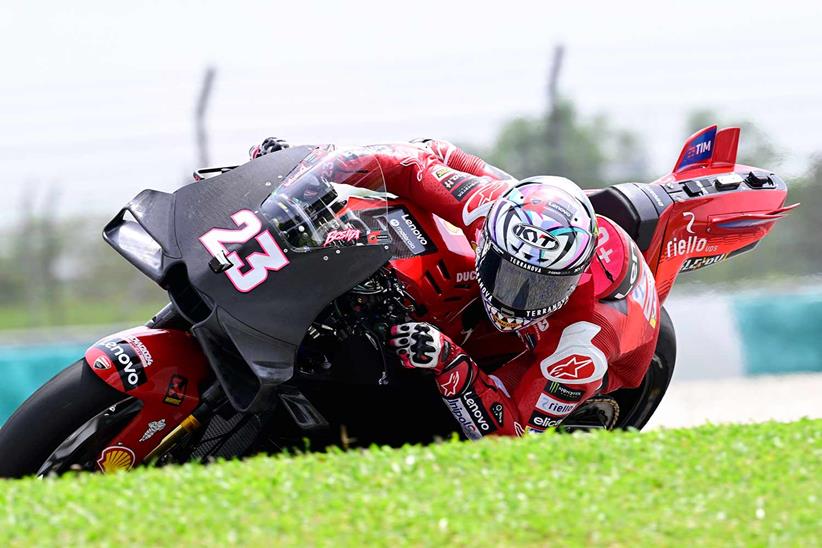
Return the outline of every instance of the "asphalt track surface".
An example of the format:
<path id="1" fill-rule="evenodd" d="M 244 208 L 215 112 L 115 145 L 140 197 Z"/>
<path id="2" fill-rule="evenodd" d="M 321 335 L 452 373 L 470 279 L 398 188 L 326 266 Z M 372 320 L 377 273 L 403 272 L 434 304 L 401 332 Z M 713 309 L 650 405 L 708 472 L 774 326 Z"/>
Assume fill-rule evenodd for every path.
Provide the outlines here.
<path id="1" fill-rule="evenodd" d="M 667 394 L 646 428 L 671 427 L 686 427 L 709 423 L 739 423 L 762 422 L 770 420 L 791 421 L 805 417 L 822 419 L 822 373 L 704 380 L 672 381 Z"/>

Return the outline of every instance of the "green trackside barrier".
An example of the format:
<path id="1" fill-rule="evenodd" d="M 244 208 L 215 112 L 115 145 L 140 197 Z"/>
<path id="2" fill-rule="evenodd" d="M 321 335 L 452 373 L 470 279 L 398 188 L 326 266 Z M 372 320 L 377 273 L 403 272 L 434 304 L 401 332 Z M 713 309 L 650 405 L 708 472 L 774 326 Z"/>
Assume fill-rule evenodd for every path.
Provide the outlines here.
<path id="1" fill-rule="evenodd" d="M 822 293 L 797 293 L 793 294 L 783 294 L 736 296 L 732 298 L 732 305 L 740 332 L 742 351 L 744 357 L 745 373 L 750 375 L 775 374 L 822 371 Z"/>
<path id="2" fill-rule="evenodd" d="M 25 399 L 56 374 L 82 357 L 89 345 L 69 344 L 57 344 L 53 345 L 8 347 L 0 347 L 0 374 L 2 378 L 0 385 L 0 425 L 2 425 L 14 411 Z"/>

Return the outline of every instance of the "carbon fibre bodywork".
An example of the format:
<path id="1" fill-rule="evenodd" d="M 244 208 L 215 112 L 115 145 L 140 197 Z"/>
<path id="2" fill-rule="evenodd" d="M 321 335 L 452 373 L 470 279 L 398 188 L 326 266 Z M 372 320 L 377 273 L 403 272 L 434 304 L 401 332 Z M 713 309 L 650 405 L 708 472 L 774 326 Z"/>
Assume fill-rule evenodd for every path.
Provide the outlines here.
<path id="1" fill-rule="evenodd" d="M 221 175 L 184 186 L 172 194 L 148 190 L 137 196 L 104 229 L 104 239 L 134 265 L 167 290 L 172 301 L 183 316 L 193 324 L 192 332 L 202 347 L 211 366 L 236 410 L 253 412 L 265 408 L 275 387 L 292 377 L 296 350 L 309 326 L 323 307 L 380 268 L 390 257 L 390 251 L 381 245 L 374 245 L 327 249 L 309 253 L 293 253 L 288 256 L 286 268 L 267 272 L 267 282 L 249 292 L 238 291 L 227 277 L 214 270 L 209 264 L 213 258 L 200 241 L 200 237 L 215 227 L 230 227 L 232 212 L 251 211 L 265 227 L 269 221 L 259 213 L 261 203 L 314 148 L 305 146 L 288 149 L 260 157 Z M 151 253 L 130 244 L 141 230 L 160 246 Z M 252 239 L 230 249 L 244 256 L 259 251 L 258 242 Z M 277 246 L 286 250 L 287 245 L 276 230 L 270 230 Z"/>

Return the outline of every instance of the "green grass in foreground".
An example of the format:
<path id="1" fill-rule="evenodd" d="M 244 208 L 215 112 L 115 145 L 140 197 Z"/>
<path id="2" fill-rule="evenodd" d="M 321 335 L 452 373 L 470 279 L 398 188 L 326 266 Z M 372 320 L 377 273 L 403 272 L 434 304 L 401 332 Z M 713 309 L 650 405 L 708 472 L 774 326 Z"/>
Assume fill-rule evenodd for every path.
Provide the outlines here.
<path id="1" fill-rule="evenodd" d="M 88 474 L 54 480 L 0 481 L 0 545 L 152 544 L 171 545 L 278 544 L 456 544 L 644 545 L 748 545 L 811 546 L 820 544 L 822 481 L 822 420 L 804 420 L 796 423 L 743 426 L 710 426 L 682 430 L 565 436 L 548 434 L 519 440 L 497 439 L 474 443 L 451 442 L 434 446 L 271 458 L 147 470 L 107 477 Z"/>

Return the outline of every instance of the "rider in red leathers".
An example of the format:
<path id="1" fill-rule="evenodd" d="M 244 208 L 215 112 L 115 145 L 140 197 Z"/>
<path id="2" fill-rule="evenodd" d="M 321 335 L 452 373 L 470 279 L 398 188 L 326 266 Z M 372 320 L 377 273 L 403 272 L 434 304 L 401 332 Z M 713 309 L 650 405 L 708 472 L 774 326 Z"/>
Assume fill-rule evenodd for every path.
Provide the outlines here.
<path id="1" fill-rule="evenodd" d="M 404 367 L 432 370 L 442 397 L 467 437 L 475 440 L 489 434 L 512 435 L 541 431 L 559 424 L 581 404 L 595 395 L 639 386 L 652 360 L 660 327 L 660 307 L 653 275 L 633 240 L 613 222 L 596 214 L 584 193 L 572 181 L 559 177 L 534 177 L 520 181 L 445 141 L 425 140 L 420 142 L 365 147 L 382 167 L 388 191 L 410 201 L 461 229 L 477 253 L 477 286 L 490 322 L 500 331 L 515 331 L 529 349 L 491 374 L 484 373 L 461 347 L 430 323 L 411 322 L 392 327 L 390 344 L 394 346 Z M 284 145 L 279 141 L 268 140 L 251 150 L 252 158 Z M 332 169 L 354 169 L 358 158 L 351 158 L 351 164 Z"/>

